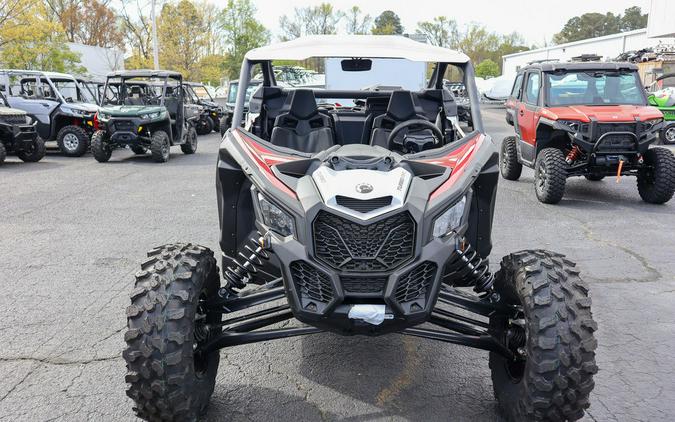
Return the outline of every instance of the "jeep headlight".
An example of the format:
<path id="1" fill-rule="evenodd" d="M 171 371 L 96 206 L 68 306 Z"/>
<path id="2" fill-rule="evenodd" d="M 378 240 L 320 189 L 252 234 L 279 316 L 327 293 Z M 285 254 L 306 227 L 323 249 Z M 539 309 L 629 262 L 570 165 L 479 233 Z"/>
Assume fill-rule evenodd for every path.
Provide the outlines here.
<path id="1" fill-rule="evenodd" d="M 292 217 L 275 205 L 269 201 L 262 195 L 258 193 L 258 200 L 264 224 L 268 226 L 272 230 L 283 236 L 287 236 L 294 235 L 294 221 Z"/>
<path id="2" fill-rule="evenodd" d="M 162 112 L 154 112 L 152 113 L 141 114 L 140 116 L 141 118 L 147 120 L 156 119 L 160 117 L 161 113 Z"/>
<path id="3" fill-rule="evenodd" d="M 454 230 L 460 227 L 464 213 L 466 202 L 466 194 L 458 201 L 439 216 L 436 219 L 433 226 L 433 236 L 437 238 L 443 237 L 445 236 Z"/>

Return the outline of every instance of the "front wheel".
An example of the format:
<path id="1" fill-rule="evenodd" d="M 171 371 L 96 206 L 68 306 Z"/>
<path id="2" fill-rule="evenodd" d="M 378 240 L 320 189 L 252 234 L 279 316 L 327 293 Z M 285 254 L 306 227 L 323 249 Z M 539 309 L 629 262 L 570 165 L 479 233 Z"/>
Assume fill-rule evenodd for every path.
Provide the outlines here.
<path id="1" fill-rule="evenodd" d="M 556 204 L 562 199 L 565 189 L 567 174 L 567 164 L 562 151 L 555 148 L 544 148 L 537 156 L 535 167 L 535 175 L 534 179 L 536 196 L 540 202 L 550 204 Z"/>
<path id="2" fill-rule="evenodd" d="M 62 128 L 57 135 L 57 143 L 60 149 L 66 156 L 75 157 L 79 157 L 85 154 L 89 146 L 89 137 L 86 131 L 82 127 L 74 125 L 69 125 Z"/>
<path id="3" fill-rule="evenodd" d="M 206 135 L 212 132 L 214 127 L 214 123 L 210 116 L 204 116 L 197 121 L 197 127 L 196 132 L 197 130 L 198 135 Z"/>
<path id="4" fill-rule="evenodd" d="M 661 140 L 663 144 L 670 145 L 675 144 L 675 122 L 673 122 L 668 125 L 661 130 L 660 135 Z"/>
<path id="5" fill-rule="evenodd" d="M 214 389 L 220 355 L 217 351 L 204 355 L 194 352 L 198 348 L 220 333 L 221 312 L 213 309 L 207 311 L 203 306 L 203 301 L 216 297 L 220 286 L 220 279 L 213 252 L 205 247 L 189 244 L 171 244 L 151 250 L 136 277 L 135 286 L 131 293 L 131 304 L 126 310 L 128 329 L 124 336 L 127 346 L 123 354 L 127 367 L 126 382 L 130 385 L 126 394 L 134 400 L 136 414 L 144 420 L 181 421 L 196 421 L 205 411 Z"/>
<path id="6" fill-rule="evenodd" d="M 112 148 L 108 144 L 105 136 L 106 132 L 102 130 L 98 130 L 92 135 L 91 146 L 92 153 L 94 157 L 98 162 L 103 163 L 108 161 L 111 157 L 112 152 Z"/>
<path id="7" fill-rule="evenodd" d="M 511 316 L 493 315 L 490 319 L 490 330 L 517 353 L 515 359 L 508 359 L 492 351 L 489 358 L 495 396 L 501 411 L 509 421 L 573 421 L 581 418 L 589 404 L 589 395 L 594 387 L 593 375 L 597 372 L 595 353 L 597 342 L 593 335 L 597 327 L 592 315 L 588 287 L 580 278 L 574 264 L 562 255 L 541 250 L 519 252 L 504 257 L 495 278 L 495 291 L 503 301 L 516 309 Z"/>
<path id="8" fill-rule="evenodd" d="M 194 127 L 190 125 L 188 131 L 186 142 L 185 144 L 181 145 L 181 149 L 184 154 L 193 154 L 197 151 L 198 141 L 197 133 Z"/>
<path id="9" fill-rule="evenodd" d="M 644 155 L 644 167 L 639 170 L 637 178 L 638 191 L 644 202 L 655 204 L 662 204 L 668 202 L 673 196 L 675 192 L 675 157 L 671 151 L 665 148 L 655 147 L 657 148 L 650 148 Z"/>
<path id="10" fill-rule="evenodd" d="M 165 131 L 161 130 L 156 130 L 152 135 L 151 143 L 150 148 L 151 154 L 154 161 L 159 163 L 163 163 L 168 161 L 170 156 L 170 142 L 169 135 Z"/>
<path id="11" fill-rule="evenodd" d="M 520 178 L 522 171 L 522 164 L 518 162 L 516 139 L 515 137 L 507 137 L 502 142 L 500 154 L 500 171 L 503 178 L 509 180 L 517 180 Z"/>
<path id="12" fill-rule="evenodd" d="M 18 151 L 17 155 L 22 161 L 27 162 L 36 162 L 40 161 L 44 157 L 46 153 L 46 149 L 44 141 L 41 137 L 37 136 L 33 142 L 27 150 Z"/>

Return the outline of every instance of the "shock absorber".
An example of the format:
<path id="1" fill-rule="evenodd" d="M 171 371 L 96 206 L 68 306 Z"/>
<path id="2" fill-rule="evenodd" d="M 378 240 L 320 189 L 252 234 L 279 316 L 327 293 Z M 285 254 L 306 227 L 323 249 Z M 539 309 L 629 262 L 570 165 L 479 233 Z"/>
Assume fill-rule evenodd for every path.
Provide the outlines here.
<path id="1" fill-rule="evenodd" d="M 566 160 L 567 164 L 571 164 L 580 158 L 582 154 L 582 152 L 577 145 L 573 145 L 572 148 L 567 155 Z"/>
<path id="2" fill-rule="evenodd" d="M 251 238 L 249 240 L 250 244 L 244 244 L 243 251 L 239 251 L 236 257 L 232 259 L 232 264 L 225 269 L 223 276 L 228 282 L 226 288 L 232 287 L 239 289 L 244 288 L 254 274 L 258 273 L 258 268 L 263 266 L 263 260 L 268 260 L 270 256 L 265 249 L 265 238 L 261 235 L 259 239 Z"/>
<path id="3" fill-rule="evenodd" d="M 463 286 L 474 286 L 474 291 L 478 293 L 491 294 L 494 281 L 494 276 L 490 271 L 487 259 L 481 258 L 477 251 L 472 247 L 464 237 L 461 237 L 456 244 L 454 252 L 449 263 L 449 267 L 451 271 L 450 277 L 454 285 Z"/>

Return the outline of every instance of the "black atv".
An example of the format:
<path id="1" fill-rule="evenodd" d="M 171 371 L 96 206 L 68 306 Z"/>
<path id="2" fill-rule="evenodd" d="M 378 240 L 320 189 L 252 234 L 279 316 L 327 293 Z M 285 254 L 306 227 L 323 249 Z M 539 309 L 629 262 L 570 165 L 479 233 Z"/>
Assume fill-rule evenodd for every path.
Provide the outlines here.
<path id="1" fill-rule="evenodd" d="M 184 85 L 189 92 L 193 102 L 198 105 L 202 106 L 203 110 L 198 121 L 196 123 L 197 133 L 200 135 L 206 135 L 214 131 L 218 132 L 220 129 L 220 122 L 224 115 L 224 108 L 216 103 L 203 83 L 188 82 Z"/>
<path id="2" fill-rule="evenodd" d="M 355 37 L 317 36 L 250 51 L 245 58 L 241 75 L 250 75 L 253 64 L 260 64 L 265 82 L 251 99 L 248 126 L 228 129 L 219 153 L 216 177 L 223 273 L 221 278 L 213 251 L 190 243 L 167 244 L 151 250 L 138 273 L 126 313 L 129 328 L 125 335 L 128 391 L 138 416 L 148 420 L 197 420 L 205 410 L 215 386 L 221 348 L 329 331 L 342 335 L 375 336 L 396 333 L 488 350 L 495 394 L 504 415 L 512 421 L 581 419 L 594 386 L 596 339 L 588 287 L 581 279 L 574 263 L 560 254 L 544 250 L 525 250 L 505 256 L 494 274 L 488 264 L 499 167 L 496 146 L 483 128 L 472 66 L 467 55 L 398 37 Z M 418 92 L 400 90 L 390 91 L 289 89 L 274 85 L 273 60 L 321 58 L 335 50 L 335 56 L 359 59 L 340 59 L 343 72 L 368 72 L 375 60 L 397 58 L 436 63 L 428 87 Z M 475 130 L 458 139 L 457 109 L 451 94 L 443 86 L 443 76 L 450 65 L 460 70 L 467 88 Z M 248 80 L 242 80 L 232 121 L 243 121 Z M 317 99 L 334 101 L 331 109 L 319 108 Z M 364 99 L 367 109 L 341 105 Z M 386 110 L 367 107 L 385 100 Z"/>
<path id="3" fill-rule="evenodd" d="M 41 160 L 45 154 L 45 147 L 44 142 L 37 134 L 35 128 L 36 122 L 22 110 L 14 109 L 9 107 L 3 94 L 0 91 L 0 165 L 4 162 L 8 153 L 15 153 L 23 162 L 36 162 Z"/>
<path id="4" fill-rule="evenodd" d="M 197 149 L 197 135 L 194 124 L 199 115 L 199 110 L 185 106 L 181 74 L 176 72 L 147 70 L 114 72 L 108 75 L 102 98 L 101 108 L 97 116 L 97 129 L 92 138 L 92 153 L 97 161 L 105 163 L 109 160 L 114 149 L 127 147 L 137 154 L 146 154 L 149 150 L 155 162 L 165 162 L 169 160 L 171 146 L 179 145 L 185 154 L 194 154 Z"/>
<path id="5" fill-rule="evenodd" d="M 94 117 L 98 109 L 95 98 L 91 96 L 88 90 L 83 88 L 73 76 L 60 73 L 23 70 L 0 70 L 0 84 L 10 107 L 22 110 L 35 119 L 38 135 L 45 141 L 56 141 L 60 150 L 67 156 L 79 157 L 86 153 L 90 145 L 90 138 L 95 129 Z"/>

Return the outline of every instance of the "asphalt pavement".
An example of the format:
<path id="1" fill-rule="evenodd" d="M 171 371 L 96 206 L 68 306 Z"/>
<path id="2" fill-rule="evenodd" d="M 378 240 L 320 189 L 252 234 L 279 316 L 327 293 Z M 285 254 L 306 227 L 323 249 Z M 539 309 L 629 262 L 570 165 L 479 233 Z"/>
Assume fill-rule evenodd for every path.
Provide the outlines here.
<path id="1" fill-rule="evenodd" d="M 125 365 L 121 357 L 128 293 L 145 251 L 157 245 L 179 241 L 198 242 L 217 251 L 218 223 L 215 195 L 215 164 L 220 137 L 216 133 L 200 138 L 199 151 L 190 157 L 174 147 L 168 164 L 154 164 L 148 156 L 137 156 L 127 151 L 115 151 L 110 163 L 98 164 L 90 155 L 69 159 L 53 152 L 39 163 L 26 164 L 11 156 L 0 168 L 0 395 L 0 421 L 134 421 L 131 400 L 125 396 Z M 542 205 L 535 199 L 531 170 L 526 169 L 518 182 L 499 180 L 494 231 L 493 265 L 511 251 L 540 247 L 561 252 L 576 262 L 591 287 L 594 314 L 599 324 L 597 359 L 599 370 L 586 421 L 672 421 L 675 417 L 675 200 L 662 207 L 641 202 L 633 177 L 592 183 L 583 179 L 569 180 L 566 196 L 559 205 Z M 207 419 L 242 421 L 499 421 L 485 352 L 399 335 L 370 338 L 321 334 L 225 349 Z M 486 107 L 484 117 L 488 132 L 498 141 L 512 132 L 499 107 Z"/>

